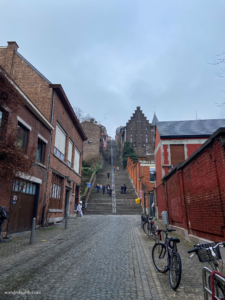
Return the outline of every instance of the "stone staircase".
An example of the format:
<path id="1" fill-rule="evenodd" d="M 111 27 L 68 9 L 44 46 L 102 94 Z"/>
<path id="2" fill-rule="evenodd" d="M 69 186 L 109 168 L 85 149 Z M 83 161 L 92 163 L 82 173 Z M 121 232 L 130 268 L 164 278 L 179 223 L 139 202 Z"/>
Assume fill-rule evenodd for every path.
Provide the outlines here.
<path id="1" fill-rule="evenodd" d="M 113 152 L 113 162 L 114 166 L 118 167 L 119 165 L 120 171 L 115 170 L 114 175 L 115 188 L 116 206 L 116 214 L 125 214 L 123 215 L 132 214 L 141 214 L 142 209 L 140 204 L 136 204 L 135 200 L 137 197 L 135 190 L 129 177 L 129 175 L 125 174 L 125 171 L 122 165 L 121 160 L 119 157 L 119 152 L 116 144 L 113 140 L 112 144 Z M 112 197 L 106 193 L 103 195 L 101 188 L 98 194 L 94 187 L 89 198 L 88 205 L 86 210 L 86 214 L 112 214 Z M 104 185 L 109 184 L 112 188 L 112 171 L 110 162 L 111 148 L 111 142 L 108 142 L 105 157 L 103 162 L 103 166 L 101 170 L 98 174 L 96 180 L 96 184 Z M 126 194 L 121 194 L 121 187 L 124 183 L 127 187 Z M 111 177 L 107 178 L 107 172 L 110 172 L 110 176 Z"/>

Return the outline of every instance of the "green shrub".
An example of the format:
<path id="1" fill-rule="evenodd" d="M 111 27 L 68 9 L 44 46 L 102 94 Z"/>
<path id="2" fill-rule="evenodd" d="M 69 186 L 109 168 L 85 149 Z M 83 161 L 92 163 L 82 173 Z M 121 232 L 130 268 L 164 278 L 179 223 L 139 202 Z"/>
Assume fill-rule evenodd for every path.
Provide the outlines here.
<path id="1" fill-rule="evenodd" d="M 123 167 L 126 168 L 128 156 L 129 157 L 131 158 L 133 162 L 138 162 L 138 157 L 133 148 L 133 144 L 129 142 L 125 142 L 124 144 L 123 155 L 122 153 L 123 163 Z"/>

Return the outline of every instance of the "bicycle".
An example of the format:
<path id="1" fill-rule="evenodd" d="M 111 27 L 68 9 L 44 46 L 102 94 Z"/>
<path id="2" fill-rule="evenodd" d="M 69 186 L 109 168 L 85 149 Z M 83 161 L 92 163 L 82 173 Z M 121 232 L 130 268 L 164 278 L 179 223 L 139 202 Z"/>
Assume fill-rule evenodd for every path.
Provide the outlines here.
<path id="1" fill-rule="evenodd" d="M 143 222 L 143 231 L 144 231 L 146 235 L 151 236 L 152 236 L 155 241 L 158 227 L 154 224 L 153 217 L 148 217 L 147 222 L 146 220 L 144 224 Z"/>
<path id="2" fill-rule="evenodd" d="M 162 273 L 167 273 L 165 272 L 169 271 L 169 279 L 172 290 L 176 290 L 180 284 L 182 269 L 181 259 L 179 254 L 177 250 L 177 244 L 181 241 L 177 238 L 169 237 L 167 232 L 177 231 L 173 229 L 168 229 L 166 230 L 157 230 L 158 234 L 161 235 L 161 231 L 165 233 L 165 242 L 163 243 L 156 243 L 153 248 L 152 251 L 152 256 L 153 262 L 157 270 Z"/>
<path id="3" fill-rule="evenodd" d="M 217 243 L 219 242 L 215 242 L 211 243 L 194 245 L 193 249 L 188 251 L 189 254 L 194 253 L 189 257 L 193 257 L 196 253 L 197 254 L 199 261 L 203 263 L 208 262 L 211 268 L 216 271 L 220 272 L 218 263 L 217 261 L 222 259 L 221 255 L 221 251 L 225 251 L 225 242 Z M 210 291 L 214 284 L 215 295 L 220 299 L 225 298 L 225 285 L 223 284 L 215 278 L 214 279 L 212 283 L 211 276 L 210 274 L 208 277 L 208 286 Z M 225 252 L 223 252 L 224 256 Z"/>

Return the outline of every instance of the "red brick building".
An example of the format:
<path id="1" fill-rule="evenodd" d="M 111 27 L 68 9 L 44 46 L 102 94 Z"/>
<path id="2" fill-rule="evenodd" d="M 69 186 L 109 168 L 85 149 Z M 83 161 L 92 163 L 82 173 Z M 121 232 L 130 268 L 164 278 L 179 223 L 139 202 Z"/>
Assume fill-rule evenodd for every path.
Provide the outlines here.
<path id="1" fill-rule="evenodd" d="M 83 142 L 86 138 L 85 134 L 80 124 L 61 85 L 52 83 L 18 52 L 18 46 L 16 42 L 8 42 L 8 47 L 0 47 L 0 63 L 10 75 L 15 82 L 33 103 L 42 114 L 51 124 L 54 128 L 50 134 L 49 151 L 47 155 L 48 158 L 45 166 L 47 171 L 47 183 L 44 194 L 42 216 L 42 223 L 62 221 L 66 211 L 73 215 L 75 203 L 78 203 L 81 180 L 81 170 L 83 146 Z"/>
<path id="2" fill-rule="evenodd" d="M 156 213 L 158 209 L 158 217 L 161 217 L 161 212 L 165 210 L 165 202 L 161 195 L 163 195 L 159 192 L 162 187 L 162 178 L 170 172 L 177 164 L 177 163 L 185 161 L 194 152 L 209 138 L 212 133 L 220 127 L 225 125 L 225 119 L 219 119 L 215 120 L 202 120 L 180 121 L 156 122 L 155 150 L 156 178 L 156 192 L 157 202 Z"/>
<path id="3" fill-rule="evenodd" d="M 53 127 L 50 123 L 23 92 L 9 77 L 3 70 L 0 70 L 0 75 L 4 77 L 11 86 L 11 88 L 15 91 L 22 101 L 17 100 L 19 107 L 15 113 L 7 109 L 7 105 L 15 96 L 8 92 L 7 97 L 6 106 L 0 108 L 0 129 L 3 125 L 2 121 L 6 119 L 7 132 L 9 133 L 11 129 L 20 130 L 22 134 L 18 145 L 23 149 L 24 155 L 32 156 L 31 150 L 35 149 L 36 157 L 36 165 L 32 166 L 29 175 L 21 173 L 16 181 L 11 186 L 1 183 L 1 192 L 0 205 L 5 206 L 9 214 L 9 222 L 8 226 L 9 232 L 15 232 L 29 230 L 31 227 L 32 218 L 35 217 L 37 226 L 41 224 L 43 203 L 45 191 L 47 170 L 46 167 L 48 160 L 48 151 L 50 139 L 50 133 Z M 5 84 L 1 83 L 0 91 L 5 92 Z M 4 225 L 3 232 L 3 236 L 6 229 Z"/>
<path id="4" fill-rule="evenodd" d="M 162 200 L 163 210 L 168 211 L 169 222 L 173 227 L 177 229 L 179 233 L 192 242 L 196 243 L 196 236 L 205 239 L 215 241 L 225 241 L 225 149 L 225 128 L 220 128 L 186 160 L 182 163 L 178 164 L 170 173 L 163 177 L 163 184 L 157 189 L 157 198 Z"/>
<path id="5" fill-rule="evenodd" d="M 151 211 L 154 200 L 155 178 L 154 174 L 152 173 L 155 173 L 155 166 L 154 161 L 151 162 L 147 161 L 143 158 L 138 158 L 138 162 L 134 163 L 128 156 L 127 165 L 127 170 L 132 181 L 138 194 L 141 199 L 141 203 L 143 208 L 143 211 L 147 213 L 148 214 L 151 212 L 154 216 L 154 211 L 155 210 Z"/>

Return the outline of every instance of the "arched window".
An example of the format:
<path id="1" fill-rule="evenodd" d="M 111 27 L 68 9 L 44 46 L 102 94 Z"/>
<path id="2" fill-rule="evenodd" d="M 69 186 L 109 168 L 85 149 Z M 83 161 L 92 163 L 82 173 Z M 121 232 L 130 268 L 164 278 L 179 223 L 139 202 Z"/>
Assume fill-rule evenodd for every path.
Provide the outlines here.
<path id="1" fill-rule="evenodd" d="M 130 142 L 132 142 L 132 134 L 130 134 Z"/>
<path id="2" fill-rule="evenodd" d="M 148 143 L 148 134 L 146 134 L 146 143 Z"/>
<path id="3" fill-rule="evenodd" d="M 148 147 L 146 147 L 146 156 L 148 153 Z"/>
<path id="4" fill-rule="evenodd" d="M 130 128 L 132 131 L 132 126 Z"/>
<path id="5" fill-rule="evenodd" d="M 147 131 L 147 126 L 145 128 Z"/>

